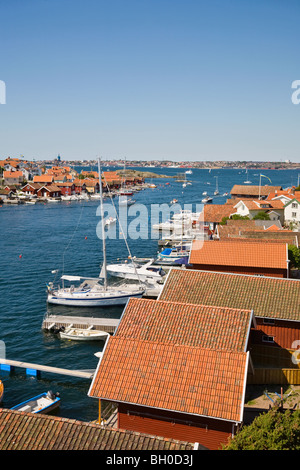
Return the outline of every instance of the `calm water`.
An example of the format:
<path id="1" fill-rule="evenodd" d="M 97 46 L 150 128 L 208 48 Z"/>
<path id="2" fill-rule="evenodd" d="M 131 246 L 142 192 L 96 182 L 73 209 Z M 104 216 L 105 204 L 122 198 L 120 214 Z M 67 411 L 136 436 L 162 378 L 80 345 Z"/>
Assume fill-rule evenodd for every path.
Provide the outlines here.
<path id="1" fill-rule="evenodd" d="M 6 357 L 10 359 L 72 369 L 95 369 L 98 361 L 94 354 L 102 349 L 103 343 L 82 344 L 74 342 L 61 340 L 55 335 L 43 332 L 41 328 L 44 315 L 47 311 L 46 296 L 46 284 L 53 279 L 52 270 L 60 269 L 60 273 L 88 276 L 98 276 L 102 258 L 102 241 L 97 237 L 96 228 L 101 218 L 96 215 L 99 202 L 88 202 L 65 202 L 30 205 L 9 206 L 3 205 L 0 209 L 1 248 L 0 293 L 0 319 L 1 323 L 0 338 L 5 344 Z M 42 373 L 40 378 L 27 377 L 23 369 L 17 369 L 12 375 L 1 371 L 0 376 L 5 385 L 4 407 L 9 408 L 22 401 L 37 394 L 50 389 L 61 394 L 60 416 L 90 421 L 97 418 L 98 412 L 97 400 L 87 397 L 90 380 L 72 378 L 67 376 Z M 212 196 L 215 189 L 217 175 L 220 196 L 214 196 L 214 203 L 224 203 L 226 199 L 222 194 L 230 191 L 234 184 L 243 184 L 247 175 L 239 170 L 194 170 L 192 175 L 186 175 L 193 184 L 183 189 L 181 184 L 174 181 L 171 176 L 184 171 L 179 169 L 152 169 L 148 171 L 169 175 L 170 179 L 154 179 L 157 189 L 147 189 L 134 194 L 135 201 L 144 205 L 168 203 L 175 197 L 180 204 L 200 204 L 205 189 Z M 78 309 L 54 306 L 48 306 L 48 311 L 55 314 L 64 314 L 120 317 L 123 308 L 105 309 Z M 128 241 L 132 255 L 148 257 L 155 256 L 158 250 L 157 240 L 137 239 Z M 297 184 L 298 171 L 285 170 L 281 171 L 265 170 L 261 172 L 272 180 L 272 184 L 285 187 Z M 109 262 L 126 258 L 128 254 L 124 241 L 118 238 L 107 240 L 107 256 Z M 144 237 L 148 226 L 150 233 L 151 223 L 149 216 L 142 215 L 141 233 Z M 259 170 L 249 170 L 248 179 L 254 184 L 259 184 Z M 269 180 L 262 178 L 262 184 L 269 184 Z"/>

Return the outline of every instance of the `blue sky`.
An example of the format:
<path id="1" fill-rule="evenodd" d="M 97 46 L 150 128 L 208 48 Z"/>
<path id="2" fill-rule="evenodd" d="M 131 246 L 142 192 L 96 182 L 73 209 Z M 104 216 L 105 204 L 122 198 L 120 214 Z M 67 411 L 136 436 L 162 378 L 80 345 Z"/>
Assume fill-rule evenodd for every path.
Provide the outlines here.
<path id="1" fill-rule="evenodd" d="M 63 159 L 93 159 L 100 154 L 104 159 L 117 158 L 152 160 L 254 160 L 277 161 L 289 159 L 300 163 L 299 135 L 300 106 L 292 103 L 292 82 L 300 79 L 299 55 L 300 23 L 300 0 L 27 0 L 0 0 L 0 36 L 1 46 L 0 79 L 6 83 L 6 104 L 0 104 L 0 157 L 24 155 L 28 159 L 51 159 L 60 154 Z"/>

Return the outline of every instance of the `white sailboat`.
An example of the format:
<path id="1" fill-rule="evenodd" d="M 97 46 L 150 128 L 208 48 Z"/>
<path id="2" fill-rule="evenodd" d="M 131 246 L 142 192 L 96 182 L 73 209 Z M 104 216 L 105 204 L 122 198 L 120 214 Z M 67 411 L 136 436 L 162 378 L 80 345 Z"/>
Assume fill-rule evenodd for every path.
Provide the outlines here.
<path id="1" fill-rule="evenodd" d="M 215 176 L 216 180 L 216 190 L 214 191 L 214 195 L 219 195 L 218 184 L 218 176 Z"/>
<path id="2" fill-rule="evenodd" d="M 248 168 L 246 171 L 247 176 L 247 180 L 243 182 L 246 184 L 250 184 L 251 182 L 248 178 Z"/>
<path id="3" fill-rule="evenodd" d="M 103 264 L 101 272 L 98 278 L 90 278 L 78 276 L 62 276 L 63 286 L 56 289 L 51 282 L 48 287 L 48 295 L 47 299 L 48 303 L 60 305 L 79 307 L 105 307 L 119 305 L 125 305 L 130 297 L 142 297 L 146 289 L 140 285 L 133 284 L 109 285 L 107 279 L 106 245 L 105 238 L 104 216 L 102 190 L 100 158 L 98 162 L 99 171 L 100 197 L 101 218 L 102 224 L 103 258 Z M 72 282 L 81 282 L 77 288 L 73 285 L 66 287 L 63 285 L 65 280 Z"/>

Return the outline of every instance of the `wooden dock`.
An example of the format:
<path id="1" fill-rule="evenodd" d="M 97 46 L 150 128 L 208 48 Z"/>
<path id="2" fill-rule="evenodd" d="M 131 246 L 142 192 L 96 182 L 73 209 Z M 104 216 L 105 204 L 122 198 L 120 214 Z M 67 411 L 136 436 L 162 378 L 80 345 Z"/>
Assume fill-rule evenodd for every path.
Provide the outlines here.
<path id="1" fill-rule="evenodd" d="M 65 369 L 43 365 L 36 364 L 0 358 L 0 370 L 6 371 L 10 371 L 17 367 L 18 368 L 26 368 L 26 375 L 38 376 L 41 371 L 46 372 L 57 374 L 65 375 L 82 378 L 89 379 L 93 378 L 94 371 L 73 370 Z"/>
<path id="2" fill-rule="evenodd" d="M 67 316 L 59 315 L 46 315 L 43 320 L 42 329 L 50 331 L 52 329 L 58 329 L 62 327 L 66 328 L 71 326 L 71 325 L 75 328 L 88 328 L 92 326 L 94 330 L 101 330 L 111 334 L 113 334 L 119 323 L 120 319 L 106 318 L 84 317 Z"/>

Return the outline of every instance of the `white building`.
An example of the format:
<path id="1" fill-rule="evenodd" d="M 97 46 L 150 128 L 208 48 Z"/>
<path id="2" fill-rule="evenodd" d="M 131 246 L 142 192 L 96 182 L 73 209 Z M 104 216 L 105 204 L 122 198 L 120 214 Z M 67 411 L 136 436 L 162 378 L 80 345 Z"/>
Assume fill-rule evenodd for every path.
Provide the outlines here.
<path id="1" fill-rule="evenodd" d="M 295 198 L 293 198 L 293 199 L 286 203 L 284 207 L 284 215 L 286 225 L 291 223 L 295 225 L 295 228 L 300 228 L 300 200 Z"/>

